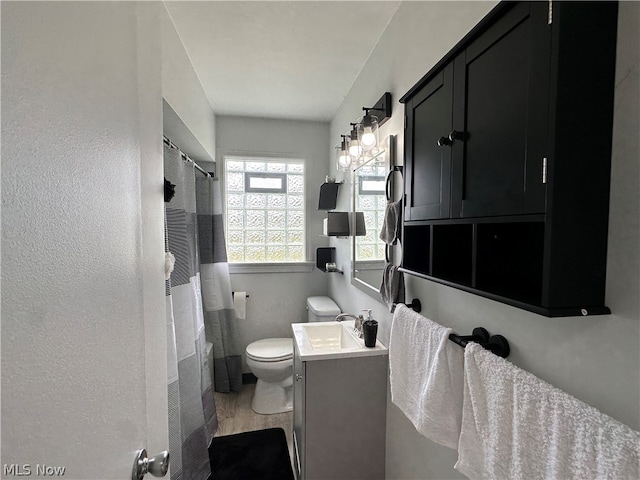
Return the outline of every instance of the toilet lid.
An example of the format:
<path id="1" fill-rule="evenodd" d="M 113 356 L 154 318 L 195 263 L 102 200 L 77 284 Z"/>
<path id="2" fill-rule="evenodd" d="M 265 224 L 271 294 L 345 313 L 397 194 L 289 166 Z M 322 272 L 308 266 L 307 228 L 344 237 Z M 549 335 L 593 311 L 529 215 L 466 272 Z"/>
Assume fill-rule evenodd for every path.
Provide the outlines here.
<path id="1" fill-rule="evenodd" d="M 277 361 L 289 359 L 293 357 L 293 340 L 290 338 L 269 338 L 256 341 L 248 345 L 246 349 L 247 357 L 261 361 Z"/>

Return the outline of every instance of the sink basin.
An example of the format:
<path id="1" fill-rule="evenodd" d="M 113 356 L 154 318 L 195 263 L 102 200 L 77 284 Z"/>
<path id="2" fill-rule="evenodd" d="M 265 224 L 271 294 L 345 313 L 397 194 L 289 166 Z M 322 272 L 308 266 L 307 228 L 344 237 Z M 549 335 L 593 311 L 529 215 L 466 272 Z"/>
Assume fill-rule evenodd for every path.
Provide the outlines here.
<path id="1" fill-rule="evenodd" d="M 359 348 L 359 344 L 353 336 L 349 333 L 344 325 L 340 323 L 313 323 L 302 326 L 311 347 L 314 351 L 335 350 L 350 348 Z"/>
<path id="2" fill-rule="evenodd" d="M 365 347 L 363 339 L 358 338 L 353 332 L 354 321 L 334 322 L 317 322 L 292 324 L 293 331 L 296 348 L 302 361 L 315 360 L 320 360 L 388 354 L 387 348 L 378 341 L 375 347 L 371 348 Z"/>

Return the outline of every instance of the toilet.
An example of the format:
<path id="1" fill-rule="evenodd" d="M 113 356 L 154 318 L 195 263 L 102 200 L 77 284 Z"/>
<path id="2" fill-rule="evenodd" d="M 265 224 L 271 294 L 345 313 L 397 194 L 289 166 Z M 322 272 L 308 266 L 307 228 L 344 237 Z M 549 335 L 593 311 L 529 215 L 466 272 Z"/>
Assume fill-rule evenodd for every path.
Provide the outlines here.
<path id="1" fill-rule="evenodd" d="M 292 395 L 293 375 L 293 338 L 268 338 L 255 341 L 247 346 L 245 352 L 247 365 L 257 380 L 251 407 L 257 414 L 273 414 L 291 411 L 293 407 Z M 316 296 L 307 298 L 308 322 L 331 321 L 341 312 L 333 300 L 325 296 Z"/>
<path id="2" fill-rule="evenodd" d="M 334 321 L 337 315 L 341 313 L 340 309 L 334 301 L 330 297 L 324 296 L 313 296 L 307 298 L 308 322 Z"/>

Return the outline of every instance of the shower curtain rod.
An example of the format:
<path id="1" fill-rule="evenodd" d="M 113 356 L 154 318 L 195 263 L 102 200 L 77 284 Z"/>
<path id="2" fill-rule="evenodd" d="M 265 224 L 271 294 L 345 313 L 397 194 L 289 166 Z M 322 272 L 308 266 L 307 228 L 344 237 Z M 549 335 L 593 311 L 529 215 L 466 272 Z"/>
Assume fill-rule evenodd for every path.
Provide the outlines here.
<path id="1" fill-rule="evenodd" d="M 177 149 L 184 160 L 185 160 L 193 164 L 194 168 L 198 170 L 206 176 L 211 177 L 209 173 L 202 168 L 192 159 L 167 137 L 163 135 L 163 142 L 167 144 L 171 148 Z"/>

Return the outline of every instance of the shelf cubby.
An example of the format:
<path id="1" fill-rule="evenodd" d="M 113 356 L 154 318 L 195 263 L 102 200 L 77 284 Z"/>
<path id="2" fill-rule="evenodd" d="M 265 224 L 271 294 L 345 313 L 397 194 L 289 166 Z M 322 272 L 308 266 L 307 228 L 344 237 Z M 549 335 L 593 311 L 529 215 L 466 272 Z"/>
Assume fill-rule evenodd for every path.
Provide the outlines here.
<path id="1" fill-rule="evenodd" d="M 473 224 L 445 224 L 443 225 L 433 225 L 432 271 L 431 276 L 470 287 L 472 282 Z"/>
<path id="2" fill-rule="evenodd" d="M 540 304 L 542 300 L 544 231 L 544 222 L 519 222 L 517 223 L 482 223 L 477 225 L 476 254 L 476 271 L 475 288 L 491 293 L 527 303 Z"/>
<path id="3" fill-rule="evenodd" d="M 430 225 L 419 225 L 417 226 L 405 226 L 405 232 L 402 245 L 403 249 L 403 267 L 418 273 L 425 275 L 430 275 L 431 227 Z"/>

